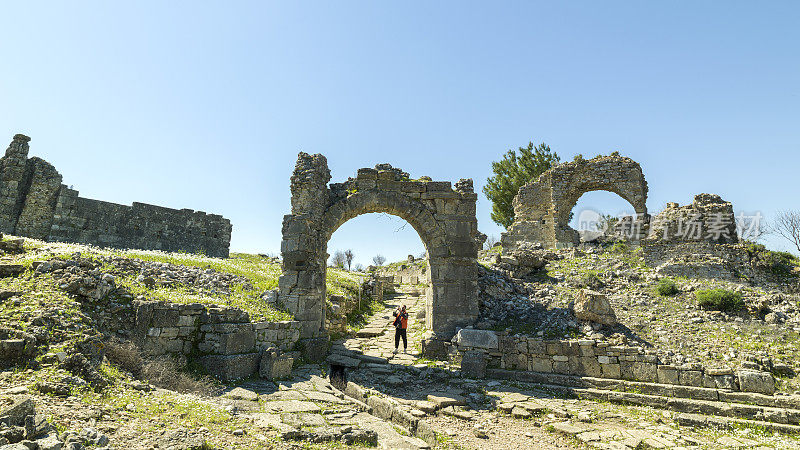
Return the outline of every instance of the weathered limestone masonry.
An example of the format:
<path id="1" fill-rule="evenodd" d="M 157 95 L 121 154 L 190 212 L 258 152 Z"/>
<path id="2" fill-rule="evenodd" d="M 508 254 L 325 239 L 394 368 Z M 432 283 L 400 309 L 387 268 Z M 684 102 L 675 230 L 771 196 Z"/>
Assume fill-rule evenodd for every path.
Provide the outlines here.
<path id="1" fill-rule="evenodd" d="M 537 180 L 522 187 L 513 201 L 515 216 L 514 222 L 501 237 L 504 252 L 514 251 L 520 242 L 538 242 L 547 247 L 557 247 L 577 245 L 579 241 L 579 234 L 568 225 L 570 213 L 580 197 L 587 192 L 601 190 L 615 193 L 630 203 L 637 214 L 636 219 L 629 226 L 632 240 L 638 240 L 644 237 L 648 220 L 646 205 L 648 187 L 639 164 L 629 158 L 613 153 L 609 156 L 599 156 L 587 161 L 581 158 L 571 162 L 558 165 L 543 173 Z"/>
<path id="2" fill-rule="evenodd" d="M 677 203 L 667 203 L 666 208 L 651 219 L 647 241 L 672 243 L 685 242 L 707 242 L 721 244 L 729 244 L 738 242 L 735 219 L 732 204 L 722 199 L 719 195 L 703 193 L 695 196 L 691 204 L 679 207 Z"/>
<path id="3" fill-rule="evenodd" d="M 657 268 L 658 273 L 665 275 L 739 280 L 743 275 L 751 278 L 759 275 L 748 270 L 750 263 L 748 253 L 739 245 L 733 208 L 730 203 L 713 194 L 697 194 L 692 204 L 680 206 L 676 203 L 668 203 L 664 210 L 651 219 L 648 237 L 640 242 L 645 262 L 650 266 Z"/>
<path id="4" fill-rule="evenodd" d="M 179 354 L 198 356 L 200 362 L 208 371 L 227 381 L 249 377 L 258 371 L 263 352 L 274 347 L 285 353 L 293 350 L 300 334 L 300 324 L 295 321 L 267 322 L 251 322 L 248 314 L 240 309 L 208 307 L 201 304 L 178 304 L 159 302 L 141 302 L 136 305 L 136 321 L 132 336 L 146 355 Z"/>
<path id="5" fill-rule="evenodd" d="M 17 133 L 0 162 L 0 232 L 44 240 L 83 243 L 108 247 L 150 249 L 173 251 L 201 252 L 213 257 L 228 257 L 232 229 L 230 221 L 218 215 L 186 209 L 178 210 L 140 203 L 127 206 L 78 197 L 78 192 L 62 184 L 62 177 L 51 164 L 37 157 L 28 158 L 29 137 Z"/>
<path id="6" fill-rule="evenodd" d="M 383 276 L 388 277 L 393 284 L 410 284 L 414 285 L 425 284 L 428 282 L 427 273 L 427 265 L 423 260 L 419 260 L 410 255 L 407 263 L 396 265 L 377 267 L 376 272 Z"/>
<path id="7" fill-rule="evenodd" d="M 427 267 L 417 261 L 397 266 L 381 267 L 376 270 L 383 276 L 390 277 L 391 281 L 396 284 L 409 284 L 414 285 L 425 284 L 428 282 L 427 277 Z"/>
<path id="8" fill-rule="evenodd" d="M 452 187 L 450 182 L 435 182 L 426 177 L 416 180 L 410 180 L 408 174 L 387 164 L 378 164 L 375 169 L 359 169 L 357 176 L 342 183 L 327 184 L 331 179 L 325 156 L 300 153 L 291 179 L 292 213 L 284 217 L 282 246 L 283 272 L 279 282 L 280 300 L 302 325 L 301 336 L 306 339 L 325 338 L 325 281 L 327 254 L 327 243 L 334 231 L 345 222 L 361 214 L 380 212 L 396 215 L 408 221 L 419 235 L 427 250 L 429 287 L 427 291 L 426 322 L 429 332 L 425 345 L 425 354 L 444 356 L 444 342 L 452 337 L 457 327 L 471 324 L 478 315 L 477 274 L 477 252 L 481 244 L 475 213 L 476 194 L 473 190 L 472 180 L 462 179 Z M 317 340 L 308 345 L 321 345 Z"/>
<path id="9" fill-rule="evenodd" d="M 461 329 L 451 342 L 451 358 L 460 359 L 465 376 L 475 375 L 475 368 L 502 369 L 636 381 L 641 382 L 753 392 L 770 395 L 775 392 L 775 384 L 771 373 L 743 369 L 735 371 L 730 368 L 706 368 L 697 364 L 679 366 L 660 363 L 656 354 L 640 347 L 626 346 L 610 346 L 607 342 L 592 340 L 544 340 L 540 338 L 483 330 Z"/>

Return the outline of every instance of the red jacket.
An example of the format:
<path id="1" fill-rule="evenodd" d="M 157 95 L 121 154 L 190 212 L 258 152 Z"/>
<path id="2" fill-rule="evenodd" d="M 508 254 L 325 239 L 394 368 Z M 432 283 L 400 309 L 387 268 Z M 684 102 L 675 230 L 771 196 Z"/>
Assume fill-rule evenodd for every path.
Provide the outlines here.
<path id="1" fill-rule="evenodd" d="M 408 312 L 400 312 L 396 311 L 393 314 L 395 317 L 393 324 L 396 328 L 407 329 L 408 316 Z"/>

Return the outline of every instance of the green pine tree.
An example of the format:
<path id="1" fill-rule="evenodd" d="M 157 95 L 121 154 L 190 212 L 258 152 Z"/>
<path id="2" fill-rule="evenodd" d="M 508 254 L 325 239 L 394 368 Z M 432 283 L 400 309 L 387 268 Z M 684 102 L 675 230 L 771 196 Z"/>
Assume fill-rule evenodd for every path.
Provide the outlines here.
<path id="1" fill-rule="evenodd" d="M 494 175 L 488 179 L 483 191 L 486 196 L 492 203 L 492 210 L 491 217 L 493 221 L 507 228 L 512 224 L 514 219 L 513 200 L 520 187 L 534 180 L 544 172 L 560 161 L 559 156 L 551 150 L 549 146 L 543 143 L 537 146 L 530 142 L 527 147 L 519 147 L 519 157 L 516 150 L 509 150 L 503 157 L 502 161 L 492 162 L 492 168 Z"/>

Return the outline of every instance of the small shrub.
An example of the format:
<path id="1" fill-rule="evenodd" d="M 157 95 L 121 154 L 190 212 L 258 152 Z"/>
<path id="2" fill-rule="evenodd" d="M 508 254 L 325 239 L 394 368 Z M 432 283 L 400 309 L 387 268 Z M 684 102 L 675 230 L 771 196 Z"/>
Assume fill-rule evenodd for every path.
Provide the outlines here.
<path id="1" fill-rule="evenodd" d="M 619 254 L 623 254 L 628 252 L 630 251 L 630 247 L 625 243 L 619 242 L 614 243 L 610 248 L 609 246 L 609 251 L 613 253 Z M 612 220 L 616 220 L 616 218 L 612 218 Z M 613 227 L 613 223 L 611 226 Z"/>
<path id="2" fill-rule="evenodd" d="M 748 243 L 746 247 L 754 265 L 765 270 L 778 277 L 788 277 L 793 275 L 793 271 L 795 267 L 800 266 L 800 260 L 793 254 L 786 252 L 768 250 L 764 245 L 752 243 Z"/>
<path id="3" fill-rule="evenodd" d="M 143 364 L 143 360 L 137 347 L 131 342 L 110 341 L 105 344 L 105 355 L 108 360 L 116 365 L 123 370 L 135 377 L 139 377 Z"/>
<path id="4" fill-rule="evenodd" d="M 696 297 L 698 302 L 698 306 L 705 309 L 710 309 L 729 312 L 743 309 L 745 305 L 740 294 L 724 289 L 709 289 L 707 290 L 701 290 L 696 292 Z"/>
<path id="5" fill-rule="evenodd" d="M 157 387 L 183 393 L 194 393 L 204 395 L 212 395 L 218 391 L 218 385 L 213 379 L 207 376 L 196 377 L 180 368 L 177 362 L 168 356 L 164 356 L 153 359 L 147 359 L 143 358 L 137 346 L 131 342 L 112 341 L 105 344 L 105 355 L 107 359 L 121 369 L 130 373 L 133 377 L 147 382 Z"/>
<path id="6" fill-rule="evenodd" d="M 605 283 L 601 279 L 597 273 L 591 272 L 582 277 L 579 282 L 579 286 L 582 287 L 594 290 L 599 290 L 605 287 Z"/>
<path id="7" fill-rule="evenodd" d="M 199 377 L 195 377 L 181 370 L 176 362 L 170 358 L 165 356 L 146 362 L 143 366 L 141 372 L 142 379 L 146 380 L 150 383 L 158 387 L 182 393 L 193 393 L 203 395 L 214 395 L 219 391 L 219 387 L 213 379 L 207 376 Z"/>
<path id="8" fill-rule="evenodd" d="M 665 278 L 659 281 L 656 287 L 658 294 L 662 296 L 673 296 L 679 293 L 679 289 L 673 280 Z"/>
<path id="9" fill-rule="evenodd" d="M 790 253 L 777 251 L 769 251 L 765 258 L 766 264 L 774 275 L 783 276 L 787 276 L 791 275 L 793 268 L 799 263 L 796 257 Z"/>

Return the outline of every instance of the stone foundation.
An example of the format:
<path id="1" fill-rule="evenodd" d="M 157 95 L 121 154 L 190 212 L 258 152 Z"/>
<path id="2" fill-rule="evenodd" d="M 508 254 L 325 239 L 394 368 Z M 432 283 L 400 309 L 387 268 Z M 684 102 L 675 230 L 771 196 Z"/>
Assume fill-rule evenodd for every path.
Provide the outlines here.
<path id="1" fill-rule="evenodd" d="M 158 302 L 149 302 L 136 304 L 136 320 L 133 337 L 144 354 L 151 356 L 167 354 L 180 354 L 197 357 L 208 372 L 226 381 L 247 377 L 258 372 L 262 350 L 277 349 L 283 352 L 292 351 L 300 336 L 300 324 L 295 321 L 269 322 L 250 322 L 248 314 L 238 309 L 210 307 L 199 304 L 177 304 Z"/>
<path id="2" fill-rule="evenodd" d="M 678 366 L 661 363 L 654 351 L 632 346 L 612 346 L 605 342 L 593 340 L 552 340 L 481 330 L 463 330 L 453 338 L 449 349 L 450 357 L 459 362 L 472 374 L 479 373 L 480 369 L 475 367 L 476 361 L 480 361 L 475 355 L 476 351 L 484 352 L 486 368 L 513 370 L 614 379 L 695 387 L 722 389 L 733 391 L 752 392 L 771 395 L 775 392 L 775 384 L 771 373 L 750 370 L 734 370 L 730 368 L 707 368 L 697 364 Z"/>

